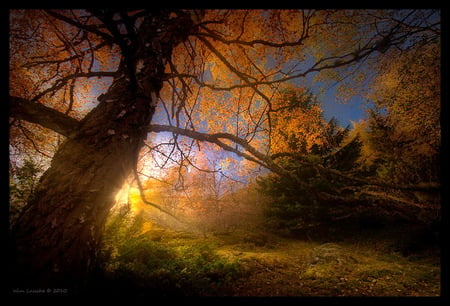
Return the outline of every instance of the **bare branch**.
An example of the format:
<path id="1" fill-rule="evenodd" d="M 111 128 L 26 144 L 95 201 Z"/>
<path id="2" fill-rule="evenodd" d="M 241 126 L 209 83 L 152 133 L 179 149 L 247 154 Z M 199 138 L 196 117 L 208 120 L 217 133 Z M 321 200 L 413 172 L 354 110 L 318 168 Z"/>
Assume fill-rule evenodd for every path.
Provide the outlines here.
<path id="1" fill-rule="evenodd" d="M 54 92 L 60 89 L 65 86 L 68 82 L 73 80 L 77 78 L 86 77 L 86 78 L 97 77 L 114 77 L 118 74 L 115 72 L 103 71 L 99 71 L 97 72 L 85 72 L 87 73 L 80 72 L 71 74 L 57 80 L 54 85 L 41 92 L 37 95 L 33 97 L 31 101 L 36 101 L 43 97 L 46 93 Z"/>
<path id="2" fill-rule="evenodd" d="M 93 54 L 95 50 L 96 51 L 104 47 L 109 45 L 109 43 L 105 42 L 103 42 L 97 45 L 93 46 L 91 42 L 87 38 L 88 44 L 89 42 L 90 48 L 87 50 L 82 51 L 75 55 L 62 59 L 50 59 L 44 60 L 46 59 L 32 61 L 24 64 L 21 66 L 26 67 L 32 67 L 40 65 L 53 64 L 61 64 L 66 62 L 70 62 L 74 60 L 77 60 L 82 57 L 88 54 Z M 37 59 L 37 57 L 32 57 L 32 59 Z M 42 58 L 45 56 L 41 56 L 38 58 Z"/>
<path id="3" fill-rule="evenodd" d="M 19 129 L 23 132 L 22 133 L 25 137 L 32 145 L 35 150 L 40 154 L 46 157 L 51 159 L 52 157 L 40 150 L 32 138 L 27 134 L 31 132 L 30 131 L 21 125 L 19 121 L 18 127 L 19 125 Z"/>
<path id="4" fill-rule="evenodd" d="M 144 190 L 141 182 L 139 176 L 136 166 L 133 169 L 134 174 L 138 187 L 140 193 L 140 197 L 142 201 L 146 204 L 151 206 L 168 215 L 172 217 L 178 221 L 182 223 L 188 223 L 185 221 L 180 219 L 177 216 L 166 210 L 160 206 L 159 205 L 147 200 L 145 196 Z"/>
<path id="5" fill-rule="evenodd" d="M 108 34 L 105 32 L 99 30 L 100 26 L 89 25 L 85 25 L 66 16 L 56 12 L 53 10 L 45 10 L 46 13 L 56 18 L 74 26 L 99 36 L 106 40 L 106 41 L 110 42 L 114 41 L 113 37 Z"/>

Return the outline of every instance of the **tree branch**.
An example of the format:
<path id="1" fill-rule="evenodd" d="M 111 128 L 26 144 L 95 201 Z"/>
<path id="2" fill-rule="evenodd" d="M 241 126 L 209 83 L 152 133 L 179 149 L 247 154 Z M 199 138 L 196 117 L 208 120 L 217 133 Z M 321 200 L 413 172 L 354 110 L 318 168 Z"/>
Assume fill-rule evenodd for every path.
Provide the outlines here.
<path id="1" fill-rule="evenodd" d="M 278 153 L 271 156 L 261 153 L 248 143 L 246 140 L 229 133 L 218 133 L 210 134 L 181 128 L 173 126 L 159 125 L 150 125 L 148 129 L 149 132 L 171 132 L 202 141 L 206 141 L 217 145 L 225 150 L 236 154 L 260 165 L 280 175 L 292 175 L 292 173 L 276 164 L 273 160 L 282 157 L 293 157 L 305 166 L 312 166 L 321 171 L 325 172 L 365 185 L 369 185 L 401 190 L 422 191 L 439 191 L 440 187 L 439 184 L 430 183 L 428 184 L 406 185 L 397 185 L 373 181 L 368 179 L 356 177 L 342 172 L 335 169 L 327 168 L 318 164 L 313 164 L 299 159 L 300 155 L 289 153 Z M 242 152 L 231 146 L 224 143 L 219 139 L 227 139 L 243 147 L 249 154 Z"/>
<path id="2" fill-rule="evenodd" d="M 61 64 L 66 62 L 70 62 L 84 57 L 85 55 L 95 53 L 93 52 L 99 50 L 102 48 L 109 45 L 109 43 L 107 42 L 103 42 L 99 44 L 94 46 L 90 46 L 90 48 L 82 51 L 76 54 L 66 58 L 60 59 L 55 59 L 52 55 L 51 59 L 48 59 L 36 60 L 28 62 L 22 65 L 24 67 L 32 67 L 41 65 L 54 64 Z M 47 57 L 42 56 L 38 57 L 31 57 L 32 59 L 43 58 L 49 58 Z M 90 43 L 88 39 L 88 43 Z"/>
<path id="3" fill-rule="evenodd" d="M 218 51 L 208 40 L 200 36 L 199 35 L 199 40 L 203 42 L 216 56 L 219 60 L 227 66 L 227 68 L 235 74 L 241 79 L 257 93 L 269 104 L 269 110 L 271 110 L 271 100 L 263 93 L 257 88 L 258 82 L 255 83 L 250 81 L 248 77 L 253 78 L 253 77 L 244 73 L 236 68 L 227 60 L 225 56 Z"/>
<path id="4" fill-rule="evenodd" d="M 19 121 L 19 123 L 18 126 L 22 132 L 22 133 L 25 137 L 32 145 L 35 150 L 40 154 L 46 157 L 51 159 L 52 157 L 40 150 L 32 138 L 27 134 L 31 132 L 26 128 L 21 125 Z"/>
<path id="5" fill-rule="evenodd" d="M 197 36 L 203 36 L 212 38 L 214 40 L 219 41 L 225 44 L 236 44 L 249 46 L 253 47 L 258 44 L 267 46 L 275 48 L 290 47 L 302 45 L 304 41 L 309 36 L 302 36 L 295 41 L 281 42 L 279 43 L 271 41 L 261 39 L 249 40 L 248 41 L 239 39 L 240 38 L 234 39 L 227 39 L 215 33 L 206 27 L 204 26 L 199 26 L 203 29 L 208 33 L 196 33 Z"/>
<path id="6" fill-rule="evenodd" d="M 38 103 L 22 98 L 14 96 L 9 96 L 10 108 L 10 116 L 16 119 L 23 120 L 41 125 L 67 137 L 78 127 L 79 121 L 67 115 Z"/>
<path id="7" fill-rule="evenodd" d="M 34 97 L 33 97 L 32 101 L 36 101 L 38 100 L 46 94 L 50 92 L 54 92 L 60 89 L 65 86 L 68 82 L 77 78 L 86 77 L 84 78 L 101 77 L 115 77 L 117 74 L 117 72 L 103 71 L 92 71 L 90 72 L 85 72 L 87 73 L 80 72 L 71 74 L 61 78 L 56 81 L 54 85 L 48 88 L 40 93 Z"/>
<path id="8" fill-rule="evenodd" d="M 91 25 L 85 25 L 68 17 L 53 10 L 45 10 L 45 12 L 55 18 L 63 21 L 78 28 L 94 34 L 99 36 L 106 40 L 106 41 L 111 42 L 115 39 L 110 35 L 109 34 L 99 30 L 99 26 Z"/>
<path id="9" fill-rule="evenodd" d="M 225 150 L 236 154 L 246 159 L 254 162 L 278 174 L 283 175 L 289 174 L 289 172 L 281 167 L 274 163 L 270 157 L 260 152 L 252 146 L 244 139 L 238 137 L 232 134 L 226 133 L 213 133 L 215 134 L 202 133 L 197 131 L 189 130 L 173 126 L 159 125 L 150 125 L 148 129 L 149 132 L 170 132 L 192 138 L 201 141 L 213 143 Z M 227 139 L 241 146 L 249 153 L 242 152 L 220 140 L 223 139 Z"/>
<path id="10" fill-rule="evenodd" d="M 181 219 L 167 210 L 156 204 L 147 200 L 145 194 L 144 189 L 140 180 L 138 172 L 136 168 L 134 165 L 133 172 L 140 193 L 140 197 L 143 202 L 148 205 L 153 207 L 166 214 L 170 216 L 179 222 L 187 224 L 187 222 Z"/>

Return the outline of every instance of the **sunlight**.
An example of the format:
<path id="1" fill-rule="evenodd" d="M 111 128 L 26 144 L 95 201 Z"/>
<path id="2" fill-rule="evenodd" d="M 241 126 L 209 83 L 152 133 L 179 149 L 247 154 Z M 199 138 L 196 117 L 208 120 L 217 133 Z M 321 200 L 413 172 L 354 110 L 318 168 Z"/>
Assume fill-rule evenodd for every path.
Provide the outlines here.
<path id="1" fill-rule="evenodd" d="M 130 186 L 127 181 L 117 193 L 115 197 L 115 205 L 121 205 L 119 206 L 125 205 L 128 203 L 128 199 L 130 188 Z"/>
<path id="2" fill-rule="evenodd" d="M 144 209 L 145 205 L 141 200 L 139 189 L 130 185 L 129 181 L 126 181 L 120 190 L 116 193 L 115 198 L 115 208 L 120 209 L 120 208 L 128 205 L 133 215 L 137 214 Z"/>

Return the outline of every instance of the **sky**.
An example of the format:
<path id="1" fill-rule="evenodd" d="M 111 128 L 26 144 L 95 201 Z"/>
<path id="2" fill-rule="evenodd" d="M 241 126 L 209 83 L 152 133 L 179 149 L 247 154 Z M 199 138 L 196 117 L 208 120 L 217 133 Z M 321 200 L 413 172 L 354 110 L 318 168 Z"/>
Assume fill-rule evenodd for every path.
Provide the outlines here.
<path id="1" fill-rule="evenodd" d="M 289 81 L 300 87 L 306 87 L 312 91 L 316 96 L 321 104 L 324 113 L 324 117 L 328 122 L 333 116 L 337 119 L 339 124 L 344 128 L 348 126 L 352 127 L 351 121 L 356 122 L 366 117 L 366 109 L 372 105 L 361 96 L 356 95 L 344 102 L 343 100 L 338 98 L 337 88 L 340 84 L 336 83 L 331 87 L 329 82 L 317 80 L 318 72 L 313 72 L 303 77 Z M 307 56 L 303 61 L 303 63 L 305 70 L 313 66 L 316 60 L 312 56 Z M 285 70 L 288 71 L 290 66 L 298 66 L 298 63 L 294 60 L 285 64 Z M 359 68 L 366 69 L 364 65 Z"/>
<path id="2" fill-rule="evenodd" d="M 348 125 L 352 128 L 351 121 L 356 122 L 366 117 L 366 110 L 370 105 L 365 102 L 361 96 L 355 96 L 348 101 L 344 103 L 336 99 L 336 92 L 335 87 L 327 91 L 324 96 L 320 101 L 322 102 L 322 108 L 324 112 L 324 117 L 328 122 L 333 116 L 337 119 L 339 124 L 344 128 Z"/>

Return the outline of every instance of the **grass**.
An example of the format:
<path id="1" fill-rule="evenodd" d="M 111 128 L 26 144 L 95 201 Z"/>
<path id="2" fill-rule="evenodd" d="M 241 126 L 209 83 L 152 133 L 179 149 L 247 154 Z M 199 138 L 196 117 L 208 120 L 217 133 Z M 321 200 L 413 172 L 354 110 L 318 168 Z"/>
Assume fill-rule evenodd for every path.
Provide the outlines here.
<path id="1" fill-rule="evenodd" d="M 261 296 L 438 296 L 440 292 L 440 274 L 439 257 L 427 258 L 422 260 L 412 259 L 395 252 L 378 251 L 368 246 L 355 243 L 321 244 L 317 242 L 303 241 L 298 241 L 286 239 L 278 244 L 275 250 L 271 249 L 259 248 L 241 255 L 244 264 L 251 273 L 237 285 L 237 295 Z"/>
<path id="2" fill-rule="evenodd" d="M 232 288 L 228 285 L 241 276 L 241 271 L 237 261 L 230 258 L 225 258 L 217 254 L 214 241 L 204 240 L 191 235 L 168 231 L 161 235 L 161 229 L 155 229 L 128 239 L 115 246 L 115 250 L 109 250 L 112 254 L 103 266 L 103 275 L 94 281 L 102 283 L 102 291 L 108 291 L 118 295 L 144 295 L 171 296 L 176 295 L 180 296 L 191 295 L 230 295 Z M 159 232 L 159 239 L 154 240 L 155 232 Z"/>
<path id="3" fill-rule="evenodd" d="M 439 255 L 428 250 L 423 250 L 406 256 L 396 247 L 398 243 L 390 232 L 376 231 L 351 236 L 334 237 L 333 241 L 317 240 L 301 240 L 278 236 L 260 231 L 237 230 L 233 232 L 211 234 L 206 238 L 185 232 L 165 230 L 154 227 L 144 233 L 132 235 L 128 233 L 127 239 L 112 239 L 116 245 L 105 265 L 102 286 L 110 292 L 143 295 L 156 295 L 249 296 L 438 296 L 440 292 L 440 270 Z"/>

